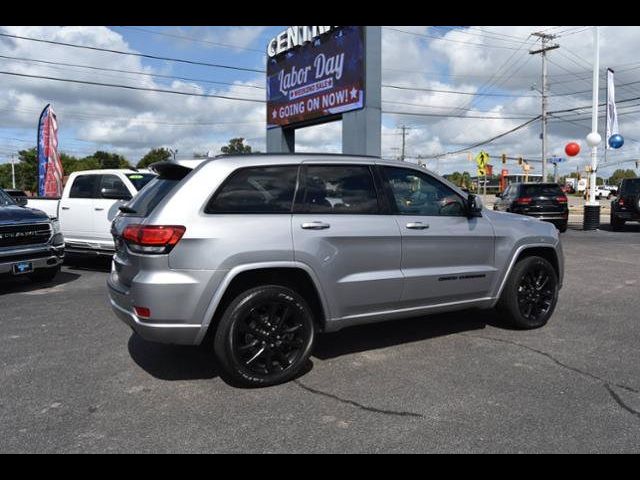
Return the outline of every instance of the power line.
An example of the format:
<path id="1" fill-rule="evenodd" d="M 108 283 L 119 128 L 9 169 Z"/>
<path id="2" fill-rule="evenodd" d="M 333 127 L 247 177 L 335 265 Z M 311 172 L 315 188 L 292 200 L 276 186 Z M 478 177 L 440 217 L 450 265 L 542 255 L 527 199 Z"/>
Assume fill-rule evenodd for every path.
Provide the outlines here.
<path id="1" fill-rule="evenodd" d="M 390 114 L 408 116 L 429 117 L 452 118 L 468 119 L 505 120 L 516 120 L 531 119 L 531 116 L 511 116 L 507 117 L 503 116 L 493 116 L 471 115 L 462 115 L 440 114 L 433 113 L 411 112 L 403 112 L 386 110 L 382 110 L 382 114 Z"/>
<path id="2" fill-rule="evenodd" d="M 445 152 L 440 154 L 424 157 L 422 157 L 426 159 L 431 158 L 436 158 L 451 155 L 462 153 L 469 150 L 491 143 L 510 134 L 522 129 L 530 125 L 541 118 L 539 114 L 538 116 L 505 132 L 486 140 L 474 144 L 458 150 L 449 152 Z"/>
<path id="3" fill-rule="evenodd" d="M 25 74 L 14 72 L 0 71 L 0 74 L 23 77 L 30 78 L 44 79 L 54 81 L 97 86 L 128 89 L 132 90 L 145 91 L 160 93 L 166 93 L 186 96 L 190 96 L 206 98 L 214 98 L 240 101 L 258 103 L 266 103 L 266 100 L 244 98 L 213 94 L 206 94 L 185 92 L 173 90 L 142 87 L 118 84 L 113 84 L 80 80 L 67 79 L 55 77 Z"/>
<path id="4" fill-rule="evenodd" d="M 73 67 L 102 71 L 121 73 L 132 74 L 144 76 L 179 80 L 222 85 L 265 90 L 265 87 L 252 84 L 241 84 L 229 82 L 225 82 L 194 78 L 160 74 L 143 72 L 134 70 L 126 70 L 69 63 L 48 61 L 46 60 L 21 57 L 16 57 L 4 55 L 0 55 L 0 58 L 35 63 L 40 63 L 50 65 Z"/>
<path id="5" fill-rule="evenodd" d="M 127 26 L 116 26 L 119 28 L 137 31 L 155 35 L 167 37 L 201 43 L 219 47 L 240 50 L 255 52 L 265 54 L 263 50 L 256 49 L 230 44 L 216 42 L 180 35 L 172 34 L 164 32 L 160 32 L 144 28 Z"/>
<path id="6" fill-rule="evenodd" d="M 64 46 L 118 54 L 145 58 L 157 60 L 169 61 L 188 64 L 241 71 L 259 73 L 264 73 L 265 70 L 219 64 L 209 63 L 200 61 L 183 59 L 153 55 L 149 54 L 129 52 L 84 45 L 75 44 L 50 40 L 14 35 L 0 32 L 0 36 L 49 44 Z"/>
<path id="7" fill-rule="evenodd" d="M 475 96 L 479 93 L 450 90 L 435 89 L 423 87 L 407 87 L 398 85 L 388 84 L 382 84 L 382 88 L 389 88 L 402 90 L 415 91 L 419 91 L 437 93 L 455 94 L 460 95 Z M 522 95 L 512 94 L 490 93 L 484 93 L 483 96 L 500 97 L 529 98 L 537 98 L 537 95 Z"/>
<path id="8" fill-rule="evenodd" d="M 519 48 L 503 45 L 481 44 L 480 43 L 468 42 L 460 40 L 456 40 L 444 37 L 440 37 L 435 35 L 423 34 L 412 32 L 407 31 L 390 27 L 383 27 L 384 31 L 385 30 L 393 31 L 414 36 L 426 38 L 446 41 L 461 44 L 485 48 L 493 48 L 513 50 L 517 50 Z"/>

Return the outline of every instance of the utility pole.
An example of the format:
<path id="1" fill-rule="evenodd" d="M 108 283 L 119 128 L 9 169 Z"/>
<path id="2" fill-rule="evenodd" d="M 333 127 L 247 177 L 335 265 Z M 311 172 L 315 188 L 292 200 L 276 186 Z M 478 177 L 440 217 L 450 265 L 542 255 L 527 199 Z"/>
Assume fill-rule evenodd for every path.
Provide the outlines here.
<path id="1" fill-rule="evenodd" d="M 404 125 L 403 124 L 401 128 L 402 132 L 402 138 L 401 157 L 401 161 L 405 162 L 405 155 L 406 137 L 406 133 L 409 128 Z"/>
<path id="2" fill-rule="evenodd" d="M 528 52 L 532 55 L 541 54 L 542 58 L 542 128 L 541 141 L 542 139 L 542 178 L 543 182 L 546 182 L 547 172 L 547 164 L 546 160 L 547 146 L 547 137 L 546 133 L 547 127 L 548 87 L 547 60 L 546 55 L 547 51 L 553 50 L 559 48 L 558 44 L 550 45 L 547 43 L 557 37 L 555 35 L 547 34 L 540 32 L 536 32 L 531 35 L 541 38 L 542 48 Z"/>
<path id="3" fill-rule="evenodd" d="M 12 153 L 11 158 L 12 176 L 12 187 L 15 191 L 16 188 L 15 175 L 14 155 Z"/>

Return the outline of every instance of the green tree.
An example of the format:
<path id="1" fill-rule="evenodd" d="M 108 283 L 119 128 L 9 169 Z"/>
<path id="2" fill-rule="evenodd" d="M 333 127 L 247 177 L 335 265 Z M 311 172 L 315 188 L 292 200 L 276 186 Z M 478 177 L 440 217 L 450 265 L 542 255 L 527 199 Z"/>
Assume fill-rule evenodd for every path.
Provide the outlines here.
<path id="1" fill-rule="evenodd" d="M 242 138 L 232 138 L 227 146 L 223 146 L 221 149 L 221 153 L 228 155 L 233 155 L 248 154 L 252 153 L 252 147 L 244 143 L 246 139 Z"/>
<path id="2" fill-rule="evenodd" d="M 154 163 L 158 162 L 169 161 L 172 157 L 172 153 L 168 149 L 164 148 L 153 148 L 138 162 L 137 167 L 140 168 L 145 168 Z"/>
<path id="3" fill-rule="evenodd" d="M 115 153 L 111 153 L 102 151 L 97 151 L 90 156 L 83 159 L 90 162 L 91 159 L 95 160 L 96 164 L 97 164 L 99 169 L 112 169 L 129 168 L 130 166 L 129 162 L 121 155 Z"/>
<path id="4" fill-rule="evenodd" d="M 634 170 L 630 169 L 616 169 L 611 176 L 607 182 L 611 185 L 618 185 L 623 179 L 628 178 L 636 178 L 637 176 Z"/>

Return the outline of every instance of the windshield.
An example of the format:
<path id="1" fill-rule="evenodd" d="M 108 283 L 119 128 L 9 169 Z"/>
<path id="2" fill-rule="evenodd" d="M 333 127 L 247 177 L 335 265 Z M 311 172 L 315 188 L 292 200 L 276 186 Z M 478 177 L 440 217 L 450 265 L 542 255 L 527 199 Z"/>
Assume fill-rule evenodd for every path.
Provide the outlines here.
<path id="1" fill-rule="evenodd" d="M 0 206 L 6 206 L 15 205 L 15 203 L 11 197 L 2 190 L 0 188 Z"/>
<path id="2" fill-rule="evenodd" d="M 137 191 L 140 191 L 144 187 L 152 180 L 157 176 L 155 174 L 145 173 L 133 173 L 131 174 L 126 174 L 127 177 L 131 182 Z"/>
<path id="3" fill-rule="evenodd" d="M 564 195 L 562 191 L 558 185 L 544 185 L 522 185 L 522 195 L 526 197 L 535 197 L 542 196 L 547 197 L 558 196 L 562 196 Z"/>

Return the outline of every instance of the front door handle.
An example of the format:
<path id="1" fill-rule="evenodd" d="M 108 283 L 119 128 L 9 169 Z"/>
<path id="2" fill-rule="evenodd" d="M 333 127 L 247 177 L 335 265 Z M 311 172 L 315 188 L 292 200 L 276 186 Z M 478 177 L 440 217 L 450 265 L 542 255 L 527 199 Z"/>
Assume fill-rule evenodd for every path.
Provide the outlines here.
<path id="1" fill-rule="evenodd" d="M 330 224 L 318 221 L 314 221 L 316 222 L 311 222 L 303 223 L 301 226 L 302 229 L 309 230 L 321 230 L 328 229 L 330 228 Z"/>
<path id="2" fill-rule="evenodd" d="M 62 208 L 61 206 L 62 210 L 70 210 L 70 207 L 67 207 L 63 206 Z"/>
<path id="3" fill-rule="evenodd" d="M 406 226 L 407 229 L 418 230 L 424 230 L 429 228 L 429 225 L 421 222 L 411 222 L 413 223 L 408 223 Z"/>
<path id="4" fill-rule="evenodd" d="M 104 211 L 104 208 L 97 207 L 93 209 L 96 211 Z"/>

